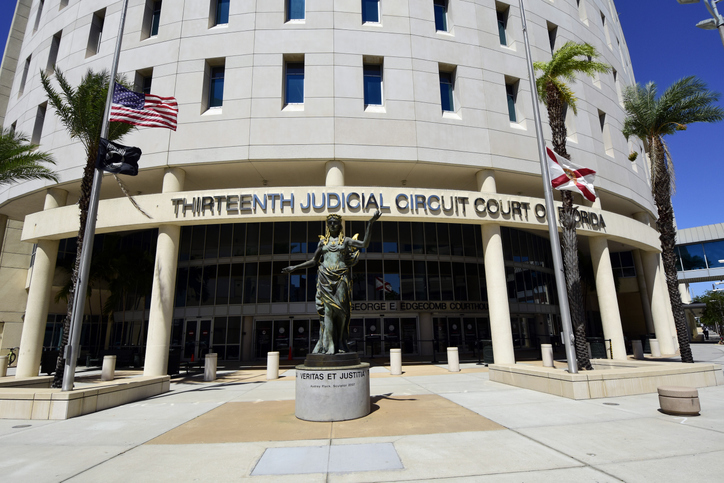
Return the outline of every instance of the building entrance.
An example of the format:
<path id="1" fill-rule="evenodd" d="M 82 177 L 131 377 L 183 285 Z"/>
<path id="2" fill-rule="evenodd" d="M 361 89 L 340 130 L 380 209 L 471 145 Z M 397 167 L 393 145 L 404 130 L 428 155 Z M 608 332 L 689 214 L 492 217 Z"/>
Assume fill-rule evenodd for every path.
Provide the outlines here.
<path id="1" fill-rule="evenodd" d="M 419 344 L 418 317 L 379 316 L 379 317 L 351 318 L 349 340 L 351 350 L 355 350 L 363 356 L 371 357 L 388 354 L 391 348 L 401 348 L 403 354 L 417 354 Z"/>
<path id="2" fill-rule="evenodd" d="M 319 337 L 319 319 L 295 319 L 256 319 L 254 323 L 254 355 L 258 358 L 266 357 L 268 352 L 275 351 L 280 353 L 280 358 L 288 357 L 290 350 L 293 358 L 303 358 L 314 349 Z"/>
<path id="3" fill-rule="evenodd" d="M 206 355 L 209 351 L 211 339 L 211 319 L 187 319 L 184 323 L 182 345 L 183 349 L 182 360 L 198 360 Z"/>
<path id="4" fill-rule="evenodd" d="M 370 357 L 388 354 L 390 348 L 401 348 L 404 354 L 417 354 L 419 342 L 418 337 L 418 317 L 406 317 L 383 316 L 379 317 L 351 318 L 348 342 L 351 351 L 355 351 L 363 356 Z M 254 323 L 254 354 L 256 358 L 264 358 L 270 350 L 279 352 L 282 359 L 289 356 L 290 348 L 293 359 L 303 358 L 314 349 L 319 339 L 320 322 L 317 318 L 292 319 L 256 319 Z"/>

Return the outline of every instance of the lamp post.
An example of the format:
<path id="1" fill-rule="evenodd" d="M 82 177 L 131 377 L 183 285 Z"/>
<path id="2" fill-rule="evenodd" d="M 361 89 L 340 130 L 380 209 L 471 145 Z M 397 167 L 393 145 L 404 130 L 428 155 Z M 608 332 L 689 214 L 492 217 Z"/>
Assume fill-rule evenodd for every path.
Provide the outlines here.
<path id="1" fill-rule="evenodd" d="M 718 29 L 723 45 L 724 43 L 724 17 L 718 13 L 717 4 L 722 0 L 704 0 L 707 9 L 712 16 L 712 18 L 706 19 L 699 22 L 695 25 L 698 27 L 705 30 L 709 30 Z M 683 5 L 690 4 L 699 3 L 699 0 L 677 0 L 678 3 Z"/>

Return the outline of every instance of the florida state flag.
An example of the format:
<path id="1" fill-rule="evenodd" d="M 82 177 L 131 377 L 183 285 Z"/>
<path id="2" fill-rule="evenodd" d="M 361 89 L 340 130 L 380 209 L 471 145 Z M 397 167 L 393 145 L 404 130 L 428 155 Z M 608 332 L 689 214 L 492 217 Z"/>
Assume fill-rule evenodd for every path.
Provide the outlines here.
<path id="1" fill-rule="evenodd" d="M 588 200 L 592 202 L 597 198 L 594 189 L 594 184 L 596 172 L 590 169 L 579 166 L 554 152 L 551 148 L 546 148 L 548 159 L 552 187 L 559 190 L 567 190 L 577 192 L 584 196 Z"/>

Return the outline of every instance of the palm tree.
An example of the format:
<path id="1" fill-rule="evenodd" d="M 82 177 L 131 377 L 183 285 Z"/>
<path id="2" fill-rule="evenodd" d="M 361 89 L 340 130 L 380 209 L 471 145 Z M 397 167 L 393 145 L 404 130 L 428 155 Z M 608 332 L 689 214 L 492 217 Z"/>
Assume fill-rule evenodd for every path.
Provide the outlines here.
<path id="1" fill-rule="evenodd" d="M 570 160 L 566 147 L 567 130 L 565 124 L 565 108 L 570 108 L 575 115 L 577 111 L 575 94 L 566 83 L 574 80 L 577 73 L 592 77 L 597 73 L 605 73 L 610 71 L 610 66 L 596 61 L 598 54 L 594 47 L 586 43 L 581 44 L 570 41 L 554 52 L 549 62 L 534 62 L 534 68 L 542 74 L 535 80 L 539 99 L 546 105 L 552 136 L 553 151 Z M 562 235 L 561 239 L 567 291 L 573 328 L 575 333 L 575 342 L 576 356 L 579 367 L 592 370 L 586 343 L 584 298 L 579 271 L 578 248 L 573 202 L 573 195 L 571 191 L 562 191 L 563 209 L 561 216 Z"/>
<path id="2" fill-rule="evenodd" d="M 92 185 L 99 145 L 106 99 L 111 78 L 107 71 L 96 73 L 89 69 L 77 88 L 73 88 L 64 76 L 62 72 L 56 69 L 55 76 L 61 91 L 56 91 L 47 75 L 41 72 L 41 80 L 50 104 L 53 108 L 68 132 L 71 139 L 78 140 L 83 144 L 86 154 L 86 162 L 81 183 L 81 192 L 79 201 L 80 215 L 80 223 L 77 238 L 77 248 L 75 265 L 71 277 L 73 288 L 69 296 L 60 353 L 52 387 L 62 387 L 64 360 L 63 353 L 68 341 L 74 294 L 77 281 Z M 107 136 L 109 141 L 119 140 L 135 128 L 127 123 L 111 122 Z"/>
<path id="3" fill-rule="evenodd" d="M 57 174 L 47 167 L 39 163 L 55 164 L 50 154 L 36 150 L 37 146 L 29 143 L 28 137 L 20 133 L 15 132 L 10 129 L 4 129 L 0 134 L 0 185 L 21 181 L 43 179 L 58 182 Z"/>
<path id="4" fill-rule="evenodd" d="M 663 137 L 685 129 L 688 124 L 699 122 L 716 122 L 724 119 L 724 110 L 713 104 L 719 101 L 719 94 L 709 90 L 704 82 L 694 76 L 690 76 L 675 82 L 658 97 L 657 85 L 650 81 L 645 87 L 638 84 L 625 88 L 623 96 L 627 117 L 624 123 L 623 132 L 626 137 L 634 136 L 642 140 L 651 160 L 651 181 L 653 197 L 658 211 L 658 226 L 662 248 L 662 255 L 669 296 L 675 321 L 682 362 L 694 362 L 689 344 L 688 331 L 678 286 L 675 251 L 676 233 L 671 197 L 674 187 L 673 183 L 674 175 L 672 158 Z"/>

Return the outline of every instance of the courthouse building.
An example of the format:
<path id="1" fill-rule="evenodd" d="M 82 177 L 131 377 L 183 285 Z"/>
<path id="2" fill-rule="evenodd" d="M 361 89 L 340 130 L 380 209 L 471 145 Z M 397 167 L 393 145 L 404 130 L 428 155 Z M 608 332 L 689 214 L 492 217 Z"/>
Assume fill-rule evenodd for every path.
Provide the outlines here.
<path id="1" fill-rule="evenodd" d="M 560 343 L 560 322 L 543 194 L 519 5 L 515 0 L 130 0 L 118 70 L 140 91 L 178 99 L 178 130 L 139 128 L 122 142 L 143 149 L 139 175 L 122 179 L 148 218 L 134 208 L 111 176 L 104 179 L 97 223 L 97 247 L 112 237 L 121 249 L 144 249 L 151 259 L 152 282 L 138 283 L 108 317 L 99 308 L 109 294 L 107 287 L 89 297 L 82 337 L 83 352 L 95 357 L 102 350 L 133 350 L 149 375 L 164 374 L 170 349 L 178 349 L 187 360 L 211 349 L 223 360 L 254 360 L 273 350 L 301 359 L 317 343 L 319 322 L 314 302 L 315 269 L 284 275 L 281 268 L 310 258 L 329 213 L 342 215 L 347 236 L 364 235 L 365 223 L 378 208 L 383 214 L 352 273 L 353 299 L 350 339 L 361 354 L 383 354 L 398 346 L 405 354 L 428 357 L 435 347 L 457 346 L 470 357 L 488 340 L 497 363 L 537 357 L 540 343 Z M 0 186 L 0 211 L 4 231 L 0 287 L 3 349 L 19 345 L 18 376 L 37 375 L 42 350 L 56 348 L 66 304 L 55 297 L 68 276 L 55 265 L 74 256 L 80 183 L 85 157 L 81 143 L 72 140 L 48 103 L 38 73 L 61 70 L 74 86 L 87 71 L 110 68 L 121 16 L 121 0 L 19 0 L 0 72 L 0 110 L 3 126 L 24 132 L 56 158 L 60 183 L 32 181 Z M 655 335 L 664 354 L 675 353 L 673 321 L 661 266 L 647 158 L 640 143 L 623 137 L 622 89 L 636 80 L 613 0 L 528 0 L 527 15 L 533 60 L 545 61 L 568 40 L 593 44 L 613 71 L 570 83 L 578 99 L 578 114 L 567 111 L 568 149 L 575 161 L 597 171 L 597 201 L 592 204 L 575 195 L 580 217 L 578 232 L 583 266 L 591 266 L 586 304 L 588 336 L 605 339 L 613 359 L 624 359 L 630 339 Z"/>

